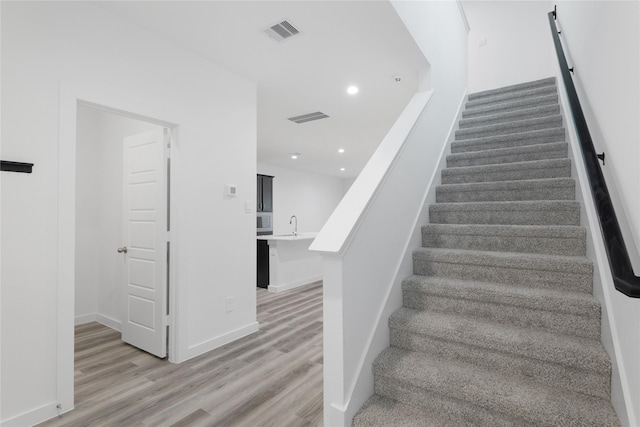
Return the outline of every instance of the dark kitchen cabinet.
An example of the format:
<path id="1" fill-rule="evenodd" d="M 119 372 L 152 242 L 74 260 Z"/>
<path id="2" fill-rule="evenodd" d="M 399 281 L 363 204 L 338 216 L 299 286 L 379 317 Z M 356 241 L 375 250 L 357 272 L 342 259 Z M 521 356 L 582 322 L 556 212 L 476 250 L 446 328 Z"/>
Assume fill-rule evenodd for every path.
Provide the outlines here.
<path id="1" fill-rule="evenodd" d="M 257 204 L 256 204 L 258 212 L 273 212 L 273 176 L 261 175 L 257 175 Z"/>
<path id="2" fill-rule="evenodd" d="M 267 240 L 257 240 L 257 286 L 263 288 L 268 288 L 269 284 L 269 248 Z"/>

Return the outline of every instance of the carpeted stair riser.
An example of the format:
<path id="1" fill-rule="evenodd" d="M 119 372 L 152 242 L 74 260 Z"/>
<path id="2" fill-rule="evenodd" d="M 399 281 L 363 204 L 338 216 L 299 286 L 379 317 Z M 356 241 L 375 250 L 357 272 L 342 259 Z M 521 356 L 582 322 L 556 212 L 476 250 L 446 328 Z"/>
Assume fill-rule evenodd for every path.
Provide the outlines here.
<path id="1" fill-rule="evenodd" d="M 467 101 L 465 105 L 465 109 L 469 110 L 480 107 L 507 102 L 515 100 L 538 97 L 553 94 L 557 94 L 557 90 L 555 86 L 546 86 L 542 87 L 514 92 L 500 94 L 492 96 Z"/>
<path id="2" fill-rule="evenodd" d="M 451 168 L 443 169 L 441 179 L 443 185 L 450 184 L 456 184 L 480 182 L 513 181 L 535 179 L 558 178 L 566 178 L 571 176 L 571 163 L 569 159 L 552 159 L 535 161 L 492 165 L 464 167 Z"/>
<path id="3" fill-rule="evenodd" d="M 598 341 L 568 336 L 511 325 L 498 325 L 488 320 L 461 317 L 459 313 L 452 315 L 403 308 L 394 313 L 389 320 L 391 346 L 427 354 L 437 359 L 476 363 L 485 368 L 498 369 L 510 375 L 528 377 L 552 387 L 561 387 L 576 392 L 597 397 L 606 397 L 610 392 L 610 361 Z"/>
<path id="4" fill-rule="evenodd" d="M 549 256 L 534 254 L 524 254 L 497 252 L 467 251 L 448 249 L 421 248 L 413 252 L 414 274 L 429 276 L 436 276 L 462 280 L 475 280 L 485 282 L 494 282 L 520 286 L 548 289 L 569 290 L 580 292 L 591 292 L 593 267 L 588 259 L 580 257 Z"/>
<path id="5" fill-rule="evenodd" d="M 583 227 L 567 226 L 516 226 L 492 225 L 441 224 L 428 224 L 422 228 L 422 247 L 509 252 L 538 253 L 550 255 L 581 256 L 586 255 L 586 231 Z"/>
<path id="6" fill-rule="evenodd" d="M 534 424 L 524 422 L 506 413 L 497 413 L 491 410 L 456 399 L 446 394 L 439 393 L 436 386 L 431 386 L 427 389 L 418 384 L 414 384 L 381 374 L 374 377 L 374 392 L 380 397 L 396 400 L 402 403 L 421 409 L 432 417 L 435 416 L 449 420 L 451 426 L 474 426 L 509 427 L 517 426 L 522 427 L 535 427 Z M 375 426 L 386 427 L 394 427 L 401 426 L 405 424 L 379 424 L 375 423 L 365 425 L 369 427 Z M 425 427 L 421 424 L 416 424 L 416 427 Z M 402 401 L 396 398 L 402 395 Z M 433 427 L 441 427 L 437 425 Z"/>
<path id="7" fill-rule="evenodd" d="M 474 152 L 453 154 L 446 156 L 447 168 L 490 165 L 500 164 L 544 160 L 566 158 L 568 150 L 568 143 L 564 142 L 558 143 L 548 143 L 536 145 L 488 150 L 479 152 Z"/>
<path id="8" fill-rule="evenodd" d="M 532 130 L 512 134 L 483 136 L 464 140 L 457 140 L 452 142 L 451 147 L 451 153 L 454 154 L 492 150 L 504 148 L 512 148 L 551 143 L 564 142 L 565 134 L 564 128 L 552 128 Z"/>
<path id="9" fill-rule="evenodd" d="M 572 225 L 576 226 L 580 224 L 580 207 L 577 201 L 510 201 L 508 202 L 482 202 L 460 203 L 437 203 L 429 206 L 429 215 L 430 223 L 441 224 L 492 224 L 515 225 Z"/>
<path id="10" fill-rule="evenodd" d="M 575 181 L 570 178 L 556 178 L 552 179 L 514 181 L 487 182 L 443 185 L 436 188 L 436 203 L 469 202 L 498 201 L 552 200 L 575 200 Z"/>
<path id="11" fill-rule="evenodd" d="M 540 96 L 511 100 L 500 103 L 486 105 L 463 111 L 462 114 L 462 119 L 466 119 L 483 116 L 489 116 L 511 111 L 538 107 L 542 106 L 558 104 L 558 97 L 557 92 Z"/>
<path id="12" fill-rule="evenodd" d="M 482 91 L 469 94 L 468 99 L 470 101 L 489 98 L 499 95 L 510 93 L 521 93 L 521 92 L 543 87 L 555 86 L 555 80 L 554 76 L 549 78 L 541 79 L 533 81 L 511 85 L 499 88 Z"/>
<path id="13" fill-rule="evenodd" d="M 454 360 L 477 365 L 486 369 L 494 369 L 506 374 L 531 380 L 550 387 L 565 389 L 577 393 L 599 398 L 606 398 L 610 393 L 609 383 L 610 385 L 609 371 L 601 374 L 566 367 L 534 359 L 476 347 L 466 343 L 461 343 L 413 333 L 405 330 L 392 328 L 390 332 L 390 346 L 426 354 L 444 360 Z"/>
<path id="14" fill-rule="evenodd" d="M 387 397 L 419 406 L 430 405 L 433 398 L 450 402 L 442 409 L 458 418 L 462 418 L 460 411 L 469 406 L 479 409 L 488 409 L 489 414 L 511 418 L 510 425 L 515 426 L 534 424 L 540 426 L 578 425 L 583 426 L 604 426 L 619 425 L 611 405 L 602 399 L 563 389 L 559 389 L 522 378 L 515 380 L 513 376 L 498 370 L 489 370 L 476 365 L 449 359 L 438 359 L 425 354 L 392 347 L 382 352 L 374 364 L 375 381 L 374 386 L 375 392 Z M 496 425 L 494 420 L 488 420 L 481 416 L 470 425 Z M 437 407 L 426 407 L 437 413 L 441 405 Z"/>
<path id="15" fill-rule="evenodd" d="M 455 313 L 462 316 L 467 316 L 508 325 L 537 329 L 590 339 L 598 339 L 600 332 L 600 324 L 590 311 L 590 316 L 579 314 L 550 311 L 536 307 L 532 308 L 510 304 L 496 303 L 481 299 L 474 295 L 468 298 L 462 298 L 448 295 L 442 296 L 421 292 L 403 291 L 404 307 L 419 310 L 427 310 L 431 312 L 446 313 Z"/>
<path id="16" fill-rule="evenodd" d="M 483 138 L 487 138 L 495 136 L 517 134 L 523 132 L 529 132 L 537 130 L 542 130 L 562 127 L 562 119 L 560 115 L 545 117 L 528 119 L 503 123 L 456 130 L 455 133 L 455 140 L 459 141 Z"/>
<path id="17" fill-rule="evenodd" d="M 381 396 L 375 395 L 369 399 L 354 418 L 353 427 L 388 427 L 392 426 L 401 427 L 451 427 L 461 425 L 447 418 L 425 410 L 416 406 L 406 405 L 397 401 Z"/>
<path id="18" fill-rule="evenodd" d="M 560 107 L 556 104 L 552 104 L 550 105 L 545 105 L 528 108 L 520 108 L 489 115 L 485 115 L 463 119 L 460 120 L 459 125 L 459 129 L 463 129 L 483 126 L 497 124 L 507 123 L 512 121 L 552 116 L 561 114 Z"/>

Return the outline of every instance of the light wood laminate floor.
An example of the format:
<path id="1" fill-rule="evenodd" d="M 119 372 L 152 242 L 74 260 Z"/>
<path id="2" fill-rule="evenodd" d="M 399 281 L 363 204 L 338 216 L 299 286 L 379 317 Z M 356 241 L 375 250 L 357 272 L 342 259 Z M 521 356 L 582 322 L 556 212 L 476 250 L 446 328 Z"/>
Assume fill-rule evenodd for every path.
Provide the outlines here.
<path id="1" fill-rule="evenodd" d="M 237 341 L 180 364 L 171 364 L 123 343 L 118 332 L 97 323 L 76 326 L 75 349 L 75 410 L 41 424 L 40 426 L 263 426 L 322 426 L 322 283 L 318 282 L 298 289 L 276 294 L 258 288 L 257 308 L 260 331 Z"/>

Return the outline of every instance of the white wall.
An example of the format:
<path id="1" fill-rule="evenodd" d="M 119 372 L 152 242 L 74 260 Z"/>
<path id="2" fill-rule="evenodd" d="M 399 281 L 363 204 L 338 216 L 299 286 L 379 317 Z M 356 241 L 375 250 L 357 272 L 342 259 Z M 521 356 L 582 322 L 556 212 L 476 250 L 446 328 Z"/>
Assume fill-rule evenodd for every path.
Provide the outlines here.
<path id="1" fill-rule="evenodd" d="M 399 117 L 312 244 L 310 249 L 323 253 L 324 307 L 324 424 L 332 426 L 349 426 L 356 412 L 373 393 L 372 361 L 389 344 L 388 315 L 402 304 L 401 280 L 411 274 L 411 248 L 419 246 L 420 226 L 427 192 L 436 177 L 441 158 L 465 96 L 467 80 L 467 28 L 457 2 L 421 2 L 393 1 L 392 5 L 431 65 L 431 84 L 434 91 L 417 93 Z"/>
<path id="2" fill-rule="evenodd" d="M 553 8 L 553 3 L 549 1 L 479 1 L 467 0 L 462 2 L 470 27 L 468 53 L 468 92 L 470 93 L 553 76 L 555 72 L 553 65 L 553 49 L 547 15 Z"/>
<path id="3" fill-rule="evenodd" d="M 636 275 L 640 275 L 640 255 L 638 251 L 640 240 L 640 222 L 638 211 L 640 204 L 640 127 L 638 119 L 640 113 L 640 4 L 636 2 L 583 2 L 561 1 L 558 5 L 558 21 L 569 65 L 575 67 L 574 82 L 596 151 L 606 153 L 606 165 L 602 168 L 634 267 Z M 593 211 L 591 231 L 595 247 L 592 258 L 600 263 L 595 268 L 594 287 L 594 294 L 603 304 L 603 342 L 613 361 L 612 401 L 624 425 L 636 426 L 640 421 L 640 366 L 637 361 L 640 350 L 640 301 L 626 296 L 614 289 L 598 223 Z"/>
<path id="4" fill-rule="evenodd" d="M 72 408 L 73 366 L 76 110 L 77 98 L 176 125 L 178 139 L 172 146 L 172 249 L 173 311 L 177 318 L 173 328 L 173 360 L 183 360 L 256 330 L 255 273 L 255 214 L 244 214 L 244 200 L 256 201 L 256 88 L 255 84 L 136 27 L 91 4 L 78 2 L 2 2 L 1 30 L 2 42 L 2 158 L 35 163 L 33 174 L 2 174 L 2 286 L 1 413 L 7 425 L 28 425 L 57 414 L 56 404 L 60 403 L 64 412 Z M 224 183 L 237 184 L 239 196 L 234 200 L 223 197 Z M 223 300 L 231 295 L 235 298 L 236 310 L 226 314 Z"/>
<path id="5" fill-rule="evenodd" d="M 76 150 L 77 154 L 76 199 L 76 313 L 76 324 L 96 320 L 120 330 L 122 297 L 121 292 L 122 256 L 115 251 L 122 245 L 122 180 L 123 138 L 159 127 L 154 124 L 80 105 L 78 109 L 77 129 L 78 133 Z"/>
<path id="6" fill-rule="evenodd" d="M 635 1 L 582 2 L 562 1 L 558 3 L 558 19 L 570 58 L 569 63 L 575 67 L 574 81 L 596 150 L 606 154 L 606 165 L 602 168 L 618 214 L 623 216 L 624 222 L 630 226 L 623 229 L 627 242 L 640 249 L 640 167 L 640 64 L 640 3 Z M 640 276 L 640 264 L 637 253 L 634 257 L 636 274 Z"/>
<path id="7" fill-rule="evenodd" d="M 293 224 L 289 224 L 291 216 L 296 215 L 298 222 L 298 232 L 318 232 L 325 223 L 342 198 L 345 192 L 344 183 L 342 179 L 310 173 L 259 163 L 257 169 L 259 174 L 275 176 L 273 183 L 274 211 L 274 234 L 287 234 L 293 232 Z"/>

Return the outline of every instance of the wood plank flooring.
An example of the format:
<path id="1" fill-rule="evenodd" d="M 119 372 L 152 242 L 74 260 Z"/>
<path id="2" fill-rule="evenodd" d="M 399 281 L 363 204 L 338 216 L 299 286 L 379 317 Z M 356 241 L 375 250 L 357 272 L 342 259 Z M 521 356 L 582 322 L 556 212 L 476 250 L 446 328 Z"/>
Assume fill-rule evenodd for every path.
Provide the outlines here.
<path id="1" fill-rule="evenodd" d="M 276 295 L 258 287 L 256 308 L 261 331 L 181 364 L 171 364 L 123 343 L 118 332 L 97 323 L 76 326 L 75 349 L 75 410 L 43 423 L 38 426 L 260 426 L 287 427 L 322 426 L 322 281 Z"/>

